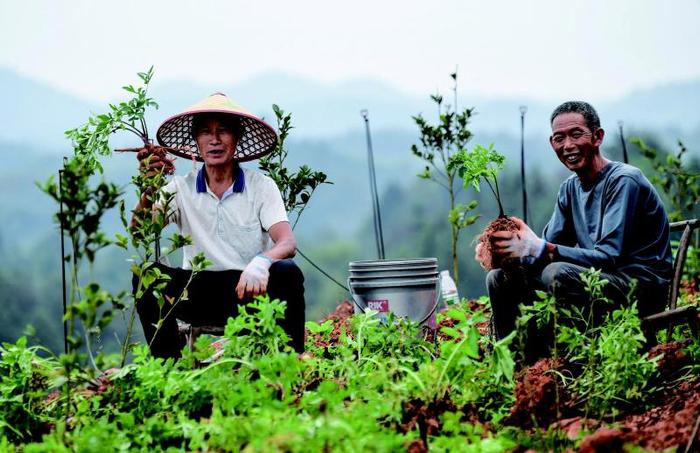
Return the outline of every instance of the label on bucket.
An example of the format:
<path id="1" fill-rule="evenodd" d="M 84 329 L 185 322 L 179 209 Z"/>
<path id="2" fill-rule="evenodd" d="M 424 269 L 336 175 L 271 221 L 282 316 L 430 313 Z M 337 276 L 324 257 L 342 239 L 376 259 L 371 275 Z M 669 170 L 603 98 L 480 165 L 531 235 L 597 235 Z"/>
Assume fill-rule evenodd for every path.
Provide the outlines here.
<path id="1" fill-rule="evenodd" d="M 389 311 L 389 302 L 386 298 L 381 300 L 368 300 L 367 303 L 367 307 L 372 310 L 377 311 L 381 313 L 384 313 Z"/>

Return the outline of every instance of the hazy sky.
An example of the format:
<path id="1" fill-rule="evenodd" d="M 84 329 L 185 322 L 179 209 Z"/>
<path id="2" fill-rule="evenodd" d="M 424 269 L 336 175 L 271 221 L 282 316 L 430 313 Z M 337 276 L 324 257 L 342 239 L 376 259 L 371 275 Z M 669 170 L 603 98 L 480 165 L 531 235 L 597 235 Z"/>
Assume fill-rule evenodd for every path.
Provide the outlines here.
<path id="1" fill-rule="evenodd" d="M 378 78 L 419 96 L 449 88 L 447 75 L 458 65 L 462 92 L 487 96 L 523 95 L 544 100 L 578 97 L 594 101 L 616 97 L 634 90 L 672 81 L 700 77 L 700 0 L 557 0 L 401 1 L 357 0 L 346 2 L 324 0 L 304 1 L 124 0 L 116 1 L 0 0 L 0 64 L 78 95 L 103 100 L 120 94 L 120 85 L 135 81 L 134 73 L 155 64 L 158 80 L 187 79 L 217 85 L 234 83 L 264 72 L 282 71 L 332 83 L 353 78 Z"/>

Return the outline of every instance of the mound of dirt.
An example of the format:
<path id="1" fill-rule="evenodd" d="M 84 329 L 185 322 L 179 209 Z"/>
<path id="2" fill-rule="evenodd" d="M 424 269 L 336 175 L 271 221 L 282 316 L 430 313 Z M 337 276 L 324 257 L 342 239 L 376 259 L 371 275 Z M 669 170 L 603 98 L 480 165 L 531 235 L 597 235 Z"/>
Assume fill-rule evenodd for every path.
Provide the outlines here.
<path id="1" fill-rule="evenodd" d="M 320 323 L 331 320 L 333 324 L 333 329 L 328 340 L 325 340 L 321 334 L 315 334 L 306 329 L 306 336 L 313 339 L 315 345 L 323 348 L 338 345 L 340 336 L 343 329 L 346 333 L 350 333 L 349 319 L 354 313 L 353 305 L 347 300 L 341 303 L 336 307 L 335 311 L 322 319 Z"/>
<path id="2" fill-rule="evenodd" d="M 427 403 L 420 399 L 412 399 L 403 403 L 403 411 L 401 423 L 398 427 L 399 431 L 404 432 L 409 432 L 417 426 L 419 430 L 421 440 L 427 445 L 427 436 L 438 434 L 440 427 L 440 415 L 446 412 L 454 412 L 458 409 L 451 400 L 444 398 Z"/>
<path id="3" fill-rule="evenodd" d="M 623 446 L 625 442 L 624 438 L 624 434 L 621 430 L 612 428 L 599 428 L 595 433 L 584 438 L 579 449 L 579 453 L 608 453 L 623 452 Z"/>
<path id="4" fill-rule="evenodd" d="M 690 342 L 690 340 L 686 340 L 681 342 L 676 341 L 655 346 L 649 352 L 649 357 L 653 358 L 660 355 L 662 356 L 657 363 L 657 365 L 660 375 L 660 382 L 665 383 L 672 382 L 679 378 L 684 373 L 683 368 L 691 364 L 691 359 L 687 353 L 683 350 Z"/>
<path id="5" fill-rule="evenodd" d="M 585 438 L 581 445 L 580 452 L 621 451 L 613 449 L 624 443 L 634 444 L 653 451 L 660 451 L 675 447 L 680 451 L 700 451 L 700 443 L 698 439 L 697 423 L 700 416 L 700 382 L 685 382 L 664 396 L 660 405 L 641 414 L 628 415 L 619 424 L 620 428 L 612 429 L 604 426 Z M 691 441 L 693 435 L 693 442 L 689 450 L 685 450 Z"/>
<path id="6" fill-rule="evenodd" d="M 508 417 L 504 420 L 504 424 L 518 426 L 525 429 L 548 426 L 555 421 L 566 396 L 563 388 L 555 372 L 563 367 L 560 361 L 552 359 L 541 359 L 532 366 L 523 370 L 517 380 L 515 391 L 516 401 Z"/>

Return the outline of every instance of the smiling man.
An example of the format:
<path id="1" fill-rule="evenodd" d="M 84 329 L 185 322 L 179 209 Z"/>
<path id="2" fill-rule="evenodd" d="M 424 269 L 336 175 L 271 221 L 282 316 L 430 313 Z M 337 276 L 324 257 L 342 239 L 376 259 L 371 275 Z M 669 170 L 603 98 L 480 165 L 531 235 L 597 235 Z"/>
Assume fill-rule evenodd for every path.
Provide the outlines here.
<path id="1" fill-rule="evenodd" d="M 519 303 L 533 303 L 535 289 L 546 289 L 554 294 L 559 305 L 582 304 L 584 309 L 592 310 L 580 274 L 591 267 L 601 270 L 601 277 L 607 280 L 606 295 L 617 304 L 625 303 L 633 281 L 638 285 L 634 294 L 641 315 L 648 315 L 662 310 L 665 303 L 672 271 L 672 259 L 667 216 L 658 194 L 639 169 L 627 164 L 611 161 L 601 154 L 600 149 L 605 134 L 595 109 L 585 102 L 571 101 L 558 106 L 551 115 L 552 133 L 550 143 L 558 158 L 574 174 L 561 185 L 553 213 L 540 238 L 521 219 L 515 219 L 520 229 L 516 232 L 498 232 L 493 235 L 493 253 L 518 261 L 522 265 L 511 268 L 490 270 L 486 282 L 492 307 L 495 332 L 500 339 L 514 330 Z M 602 314 L 595 311 L 604 307 L 593 307 L 597 320 Z M 542 351 L 529 351 L 537 356 Z"/>
<path id="2" fill-rule="evenodd" d="M 296 253 L 296 244 L 279 189 L 272 179 L 257 171 L 241 167 L 238 162 L 253 160 L 271 152 L 277 144 L 277 134 L 269 125 L 234 103 L 222 93 L 216 93 L 169 119 L 160 126 L 157 136 L 161 145 L 169 147 L 178 156 L 204 161 L 204 166 L 184 176 L 176 176 L 161 190 L 174 195 L 168 206 L 168 219 L 176 224 L 181 234 L 192 238 L 192 244 L 184 247 L 182 269 L 156 265 L 172 278 L 163 292 L 176 300 L 188 283 L 188 298 L 177 305 L 158 331 L 154 326 L 163 314 L 150 290 L 136 304 L 146 338 L 154 355 L 164 357 L 177 357 L 185 342 L 177 333 L 176 318 L 195 325 L 224 325 L 228 317 L 237 315 L 238 307 L 257 295 L 268 293 L 271 299 L 278 299 L 288 302 L 284 319 L 280 324 L 290 336 L 292 346 L 299 352 L 303 351 L 305 302 L 302 273 L 291 259 Z M 172 168 L 172 159 L 152 152 L 152 147 L 146 147 L 138 153 L 141 170 L 147 173 Z M 190 282 L 193 257 L 200 253 L 213 263 L 209 270 L 198 273 Z M 151 212 L 148 198 L 143 196 L 134 213 Z M 138 280 L 134 275 L 135 291 Z"/>

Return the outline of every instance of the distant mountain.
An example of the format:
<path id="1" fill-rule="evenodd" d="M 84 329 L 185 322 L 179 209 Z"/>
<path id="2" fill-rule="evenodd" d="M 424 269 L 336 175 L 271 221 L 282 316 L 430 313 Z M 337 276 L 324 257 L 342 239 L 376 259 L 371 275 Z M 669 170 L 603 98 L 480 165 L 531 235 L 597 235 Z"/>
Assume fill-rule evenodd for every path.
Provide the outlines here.
<path id="1" fill-rule="evenodd" d="M 291 75 L 267 73 L 241 83 L 228 86 L 210 87 L 179 81 L 154 83 L 152 94 L 161 102 L 161 112 L 176 112 L 215 91 L 224 92 L 236 101 L 274 125 L 274 117 L 271 107 L 273 103 L 292 113 L 295 126 L 294 135 L 309 138 L 328 138 L 351 131 L 362 133 L 364 124 L 360 113 L 361 109 L 369 109 L 372 129 L 407 129 L 412 127 L 411 116 L 430 107 L 427 97 L 423 100 L 411 97 L 382 82 L 370 80 L 357 80 L 336 84 L 326 84 Z"/>
<path id="2" fill-rule="evenodd" d="M 21 143 L 36 148 L 48 147 L 54 150 L 65 143 L 64 131 L 85 121 L 91 110 L 95 110 L 95 105 L 42 83 L 22 76 L 11 70 L 0 67 L 0 139 L 11 142 Z"/>
<path id="3" fill-rule="evenodd" d="M 629 124 L 638 129 L 642 129 L 675 131 L 680 135 L 696 131 L 700 128 L 700 80 L 695 79 L 682 82 L 676 82 L 644 90 L 635 91 L 615 101 L 601 105 L 600 110 L 601 117 L 607 117 L 624 120 L 625 124 Z"/>
<path id="4" fill-rule="evenodd" d="M 363 121 L 359 113 L 361 108 L 369 108 L 379 191 L 383 194 L 393 183 L 406 187 L 413 182 L 423 163 L 410 154 L 409 148 L 418 138 L 411 116 L 421 112 L 428 118 L 434 118 L 435 108 L 428 98 L 420 99 L 401 92 L 382 81 L 358 80 L 335 84 L 325 84 L 290 75 L 269 73 L 236 85 L 213 88 L 182 81 L 155 81 L 151 94 L 160 102 L 160 109 L 150 116 L 152 131 L 165 118 L 215 90 L 224 91 L 254 112 L 274 123 L 270 103 L 274 101 L 293 114 L 294 128 L 288 142 L 290 167 L 306 164 L 327 173 L 334 186 L 320 186 L 300 224 L 300 234 L 314 235 L 321 231 L 352 233 L 370 212 L 366 147 Z M 60 156 L 71 152 L 62 132 L 84 122 L 90 111 L 105 111 L 105 102 L 98 105 L 74 97 L 0 67 L 0 93 L 4 102 L 0 104 L 0 150 L 6 158 L 2 173 L 6 193 L 17 193 L 0 204 L 0 211 L 15 214 L 0 232 L 3 237 L 20 235 L 33 236 L 34 228 L 45 230 L 50 223 L 45 211 L 51 203 L 35 189 L 33 181 L 42 180 L 60 167 Z M 627 135 L 654 130 L 661 141 L 671 147 L 677 138 L 683 138 L 696 157 L 700 151 L 700 103 L 700 79 L 637 92 L 598 107 L 609 135 L 603 149 L 611 158 L 619 160 L 616 120 L 624 118 Z M 477 107 L 471 126 L 475 135 L 472 143 L 492 144 L 507 157 L 507 166 L 515 170 L 519 164 L 519 104 L 528 105 L 525 144 L 528 156 L 528 168 L 560 169 L 547 142 L 549 114 L 554 105 L 525 99 L 481 99 L 465 97 L 459 104 Z M 126 183 L 135 166 L 132 155 L 120 155 L 109 161 L 108 172 L 113 171 L 119 181 Z M 182 173 L 191 167 L 188 162 L 180 161 L 177 166 Z M 117 140 L 114 144 L 129 143 L 130 137 Z M 41 223 L 30 220 L 42 216 Z M 45 160 L 39 156 L 50 151 Z"/>
<path id="5" fill-rule="evenodd" d="M 154 129 L 161 121 L 214 91 L 222 91 L 274 125 L 271 103 L 275 103 L 293 114 L 294 137 L 305 139 L 334 139 L 349 134 L 362 136 L 364 132 L 360 109 L 368 109 L 372 131 L 391 130 L 414 134 L 416 130 L 411 117 L 419 113 L 429 118 L 434 117 L 436 110 L 427 93 L 420 97 L 402 92 L 383 80 L 353 80 L 332 84 L 319 82 L 293 75 L 277 73 L 266 73 L 240 83 L 214 87 L 185 81 L 163 80 L 157 72 L 150 94 L 160 103 L 160 109 L 150 116 L 150 128 Z M 4 101 L 0 106 L 0 141 L 25 142 L 30 136 L 34 146 L 66 147 L 63 132 L 84 122 L 90 111 L 100 112 L 106 110 L 106 103 L 90 102 L 61 92 L 45 84 L 29 79 L 6 68 L 0 68 L 0 96 Z M 650 129 L 680 137 L 700 134 L 700 80 L 689 80 L 630 93 L 616 100 L 596 105 L 603 119 L 603 125 L 609 133 L 617 130 L 617 120 L 624 120 L 626 130 Z M 546 145 L 549 115 L 555 104 L 531 99 L 502 98 L 497 99 L 465 95 L 460 97 L 460 106 L 474 106 L 477 112 L 471 126 L 477 137 L 480 133 L 519 136 L 520 118 L 518 106 L 527 105 L 526 134 Z"/>

